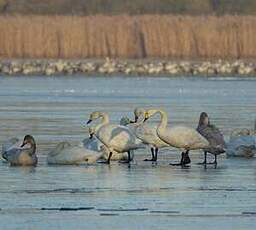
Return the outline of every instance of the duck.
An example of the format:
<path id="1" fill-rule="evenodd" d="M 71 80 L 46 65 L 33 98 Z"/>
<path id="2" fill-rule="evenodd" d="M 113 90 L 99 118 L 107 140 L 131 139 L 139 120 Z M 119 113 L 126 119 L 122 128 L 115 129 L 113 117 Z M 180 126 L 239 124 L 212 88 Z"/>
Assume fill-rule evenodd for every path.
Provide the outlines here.
<path id="1" fill-rule="evenodd" d="M 127 152 L 128 153 L 128 157 L 127 164 L 128 162 L 130 165 L 131 160 L 131 150 L 135 150 L 140 148 L 144 148 L 144 146 L 141 146 L 141 143 L 136 143 L 136 137 L 133 133 L 128 127 L 120 125 L 116 125 L 110 124 L 109 117 L 108 113 L 104 112 L 96 111 L 92 113 L 91 113 L 87 122 L 87 124 L 89 124 L 94 121 L 100 119 L 98 118 L 102 118 L 101 122 L 95 127 L 95 135 L 97 138 L 99 140 L 106 146 L 109 151 L 109 156 L 106 162 L 108 164 L 110 164 L 110 161 L 113 154 L 113 152 L 119 153 L 123 153 Z"/>
<path id="2" fill-rule="evenodd" d="M 150 148 L 152 157 L 151 159 L 146 159 L 143 161 L 148 161 L 157 162 L 158 152 L 160 148 L 168 147 L 169 145 L 167 144 L 158 137 L 157 132 L 157 126 L 150 125 L 146 123 L 142 122 L 144 121 L 145 108 L 138 108 L 138 107 L 134 109 L 134 121 L 133 121 L 128 118 L 127 117 L 123 118 L 122 123 L 126 124 L 130 123 L 129 128 L 131 127 L 137 138 Z"/>
<path id="3" fill-rule="evenodd" d="M 225 153 L 225 146 L 226 146 L 223 134 L 222 134 L 218 128 L 210 123 L 210 119 L 207 113 L 205 112 L 201 112 L 199 120 L 198 125 L 196 130 L 210 143 L 209 147 L 204 148 L 204 160 L 202 163 L 198 163 L 204 165 L 209 164 L 213 164 L 217 165 L 217 156 L 221 154 Z M 213 154 L 215 158 L 213 162 L 207 162 L 207 153 L 209 153 Z"/>
<path id="4" fill-rule="evenodd" d="M 38 159 L 36 153 L 36 143 L 34 137 L 30 135 L 26 135 L 24 138 L 22 143 L 20 147 L 13 146 L 19 141 L 17 138 L 13 138 L 8 141 L 2 147 L 2 158 L 12 166 L 36 166 L 38 162 Z"/>
<path id="5" fill-rule="evenodd" d="M 58 165 L 73 165 L 88 164 L 92 164 L 96 163 L 99 159 L 103 158 L 103 156 L 105 153 L 103 148 L 100 150 L 103 150 L 99 152 L 84 148 L 85 147 L 72 145 L 68 142 L 66 141 L 64 142 L 60 142 L 52 151 L 48 153 L 47 158 L 47 163 L 51 165 L 51 164 Z"/>
<path id="6" fill-rule="evenodd" d="M 228 144 L 227 142 L 227 146 L 226 153 L 227 157 L 242 157 L 249 158 L 254 157 L 254 156 L 256 153 L 256 142 L 255 137 L 251 131 L 248 129 L 245 128 L 241 129 L 236 129 L 231 132 L 230 138 Z M 255 124 L 255 128 L 256 130 L 256 126 Z"/>
<path id="7" fill-rule="evenodd" d="M 181 149 L 183 149 L 182 153 L 181 154 L 181 158 L 180 163 L 172 163 L 169 165 L 186 167 L 191 161 L 189 155 L 189 151 L 192 150 L 203 149 L 209 147 L 209 142 L 196 130 L 195 129 L 183 126 L 169 127 L 168 126 L 168 116 L 166 112 L 162 109 L 150 109 L 145 111 L 144 118 L 144 122 L 145 122 L 150 118 L 156 114 L 160 114 L 160 122 L 157 127 L 157 134 L 159 138 L 170 146 Z"/>

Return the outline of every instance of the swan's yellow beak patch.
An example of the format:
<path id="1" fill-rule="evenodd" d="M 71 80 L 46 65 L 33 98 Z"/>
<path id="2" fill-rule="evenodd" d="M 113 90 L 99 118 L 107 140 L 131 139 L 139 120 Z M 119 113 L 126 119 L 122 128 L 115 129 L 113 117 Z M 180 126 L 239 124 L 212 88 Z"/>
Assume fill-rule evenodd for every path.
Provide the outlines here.
<path id="1" fill-rule="evenodd" d="M 148 120 L 149 116 L 148 112 L 145 112 L 144 117 L 146 120 L 147 118 Z"/>

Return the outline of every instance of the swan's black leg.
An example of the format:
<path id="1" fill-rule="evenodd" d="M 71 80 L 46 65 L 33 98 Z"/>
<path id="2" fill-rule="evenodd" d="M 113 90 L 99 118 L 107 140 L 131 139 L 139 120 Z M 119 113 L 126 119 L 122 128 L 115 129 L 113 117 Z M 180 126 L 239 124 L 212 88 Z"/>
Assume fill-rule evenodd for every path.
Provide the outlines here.
<path id="1" fill-rule="evenodd" d="M 181 166 L 183 161 L 184 161 L 184 154 L 186 153 L 182 152 L 181 154 L 181 158 L 180 163 L 171 163 L 168 165 L 177 166 Z"/>
<path id="2" fill-rule="evenodd" d="M 154 150 L 153 146 L 151 149 L 152 159 L 146 159 L 143 161 L 155 161 L 154 158 L 155 160 Z"/>
<path id="3" fill-rule="evenodd" d="M 160 149 L 156 148 L 155 149 L 155 154 L 154 161 L 157 162 L 158 154 L 158 150 Z"/>
<path id="4" fill-rule="evenodd" d="M 197 164 L 201 165 L 206 165 L 207 163 L 207 153 L 208 152 L 204 151 L 204 161 L 200 163 Z"/>
<path id="5" fill-rule="evenodd" d="M 183 161 L 181 162 L 183 166 L 187 166 L 186 165 L 191 163 L 191 160 L 189 156 L 189 150 L 187 150 L 184 154 Z"/>
<path id="6" fill-rule="evenodd" d="M 110 152 L 106 163 L 109 164 L 110 164 L 110 161 L 113 153 L 111 152 Z"/>
<path id="7" fill-rule="evenodd" d="M 170 165 L 175 166 L 189 167 L 186 165 L 191 163 L 191 161 L 189 155 L 189 150 L 185 151 L 187 152 L 182 152 L 181 157 L 180 163 L 170 163 Z"/>

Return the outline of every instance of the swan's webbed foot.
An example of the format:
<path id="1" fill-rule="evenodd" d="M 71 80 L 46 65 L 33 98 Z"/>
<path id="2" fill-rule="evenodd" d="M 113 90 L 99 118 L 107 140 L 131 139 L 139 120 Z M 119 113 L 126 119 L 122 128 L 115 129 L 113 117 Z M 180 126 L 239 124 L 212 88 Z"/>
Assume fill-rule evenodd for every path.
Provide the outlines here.
<path id="1" fill-rule="evenodd" d="M 182 152 L 181 156 L 181 160 L 180 163 L 171 163 L 168 165 L 176 166 L 180 166 L 184 168 L 191 167 L 187 165 L 191 163 L 191 161 L 189 155 L 188 156 L 189 151 L 184 152 L 186 153 Z"/>
<path id="2" fill-rule="evenodd" d="M 156 159 L 154 158 L 150 159 L 144 159 L 144 161 L 147 161 L 156 162 Z"/>
<path id="3" fill-rule="evenodd" d="M 119 163 L 124 164 L 129 164 L 130 162 L 128 159 L 126 160 L 122 160 L 118 161 Z"/>
<path id="4" fill-rule="evenodd" d="M 151 150 L 152 158 L 150 159 L 144 159 L 144 161 L 156 162 L 157 160 L 157 152 L 158 151 L 154 150 L 154 148 L 151 148 Z M 155 151 L 156 151 L 156 155 L 155 156 Z"/>

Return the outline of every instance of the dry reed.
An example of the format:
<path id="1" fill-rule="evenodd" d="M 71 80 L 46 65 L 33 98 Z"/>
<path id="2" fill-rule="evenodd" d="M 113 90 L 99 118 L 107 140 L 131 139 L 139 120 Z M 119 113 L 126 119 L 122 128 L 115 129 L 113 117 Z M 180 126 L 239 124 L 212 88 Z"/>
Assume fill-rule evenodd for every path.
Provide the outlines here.
<path id="1" fill-rule="evenodd" d="M 148 57 L 171 58 L 256 58 L 256 17 L 252 16 L 224 16 L 220 17 L 210 16 L 183 16 L 163 15 L 125 16 L 127 15 L 113 16 L 109 16 L 98 15 L 94 16 L 0 16 L 0 58 L 93 58 L 97 57 L 144 58 Z"/>

